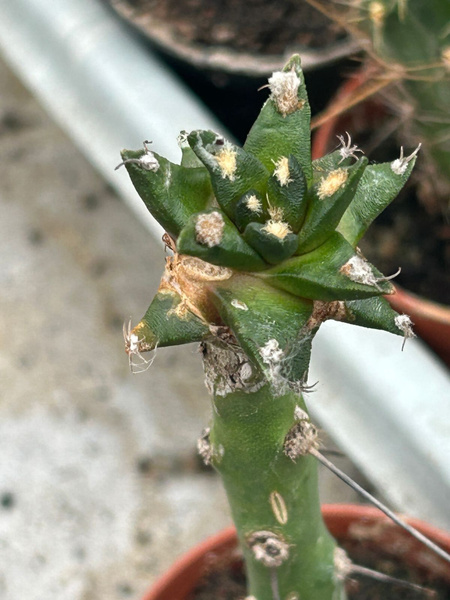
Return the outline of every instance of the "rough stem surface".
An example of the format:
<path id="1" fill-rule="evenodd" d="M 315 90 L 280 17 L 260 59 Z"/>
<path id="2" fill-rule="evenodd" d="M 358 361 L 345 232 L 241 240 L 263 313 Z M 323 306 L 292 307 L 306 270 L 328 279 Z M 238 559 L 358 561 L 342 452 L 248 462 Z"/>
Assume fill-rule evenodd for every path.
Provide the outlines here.
<path id="1" fill-rule="evenodd" d="M 224 394 L 223 377 L 233 378 L 232 367 L 227 375 L 223 369 L 217 370 L 217 353 L 223 353 L 223 364 L 235 365 L 240 363 L 231 347 L 213 342 L 204 345 L 205 369 L 209 383 L 213 385 L 213 419 L 210 434 L 212 462 L 222 477 L 245 558 L 248 581 L 248 594 L 259 600 L 273 600 L 271 581 L 274 571 L 277 575 L 280 598 L 297 598 L 303 600 L 338 600 L 345 598 L 341 582 L 335 575 L 334 558 L 336 543 L 327 530 L 322 519 L 318 494 L 317 465 L 312 456 L 300 456 L 294 461 L 287 457 L 284 451 L 285 437 L 297 421 L 299 409 L 306 410 L 303 399 L 291 392 L 275 397 L 269 384 L 264 382 L 260 388 L 252 380 L 246 389 L 229 387 Z M 216 361 L 207 360 L 212 353 Z"/>

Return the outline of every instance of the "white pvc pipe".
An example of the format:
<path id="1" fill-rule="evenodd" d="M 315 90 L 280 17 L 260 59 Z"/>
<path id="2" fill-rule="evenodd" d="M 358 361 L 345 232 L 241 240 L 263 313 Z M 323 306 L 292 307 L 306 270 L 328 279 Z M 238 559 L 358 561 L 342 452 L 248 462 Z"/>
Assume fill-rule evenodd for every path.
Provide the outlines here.
<path id="1" fill-rule="evenodd" d="M 146 138 L 152 141 L 156 150 L 174 161 L 179 161 L 180 155 L 176 140 L 181 130 L 200 128 L 218 130 L 229 138 L 224 128 L 189 89 L 185 86 L 129 32 L 103 3 L 96 0 L 0 0 L 0 47 L 5 57 L 17 73 L 54 118 L 67 132 L 108 182 L 112 184 L 151 230 L 160 238 L 162 230 L 139 200 L 125 169 L 114 172 L 114 168 L 120 161 L 120 148 L 138 149 Z"/>
<path id="2" fill-rule="evenodd" d="M 360 469 L 380 490 L 394 508 L 418 517 L 450 530 L 450 380 L 447 368 L 417 339 L 407 340 L 403 353 L 401 338 L 388 333 L 335 322 L 327 322 L 322 327 L 313 345 L 310 382 L 318 381 L 317 390 L 306 398 L 312 414 L 345 450 Z"/>

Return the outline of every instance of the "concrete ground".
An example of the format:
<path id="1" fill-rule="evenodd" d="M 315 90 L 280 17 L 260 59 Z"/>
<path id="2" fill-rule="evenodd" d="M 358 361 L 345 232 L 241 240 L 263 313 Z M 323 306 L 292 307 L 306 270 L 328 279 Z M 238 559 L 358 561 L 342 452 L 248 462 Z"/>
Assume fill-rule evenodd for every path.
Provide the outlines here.
<path id="1" fill-rule="evenodd" d="M 203 469 L 196 457 L 195 442 L 209 415 L 209 401 L 203 383 L 201 362 L 195 347 L 160 350 L 149 372 L 132 376 L 123 350 L 122 323 L 132 316 L 134 324 L 142 316 L 157 287 L 164 260 L 163 245 L 155 241 L 9 71 L 0 63 L 0 340 L 0 597 L 4 600 L 110 600 L 140 597 L 149 584 L 189 546 L 231 522 L 217 476 Z M 321 472 L 321 493 L 324 501 L 356 501 L 355 495 L 330 475 Z M 346 460 L 338 461 L 353 476 L 355 468 Z"/>

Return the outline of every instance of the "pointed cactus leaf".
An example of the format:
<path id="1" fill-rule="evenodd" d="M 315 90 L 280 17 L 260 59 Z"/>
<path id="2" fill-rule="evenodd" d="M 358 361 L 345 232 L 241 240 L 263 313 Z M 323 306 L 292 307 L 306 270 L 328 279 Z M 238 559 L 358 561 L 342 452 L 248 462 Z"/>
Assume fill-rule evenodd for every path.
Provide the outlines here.
<path id="1" fill-rule="evenodd" d="M 209 332 L 208 326 L 197 316 L 192 313 L 183 305 L 181 297 L 173 292 L 159 290 L 139 324 L 130 333 L 135 335 L 139 350 L 144 351 L 152 350 L 156 347 L 163 347 L 201 341 Z"/>
<path id="2" fill-rule="evenodd" d="M 309 192 L 309 203 L 305 220 L 299 234 L 299 241 L 298 254 L 309 252 L 324 242 L 335 230 L 345 211 L 356 193 L 357 186 L 367 164 L 367 158 L 363 157 L 350 167 L 340 167 L 324 173 L 320 179 Z"/>
<path id="3" fill-rule="evenodd" d="M 387 331 L 397 335 L 401 335 L 405 337 L 414 337 L 411 320 L 407 315 L 401 315 L 394 310 L 386 299 L 382 297 L 366 298 L 368 299 L 345 301 L 346 311 L 348 316 L 346 321 L 359 326 Z"/>
<path id="4" fill-rule="evenodd" d="M 412 336 L 411 323 L 407 315 L 397 315 L 381 296 L 395 291 L 390 282 L 361 255 L 355 246 L 374 218 L 390 203 L 409 177 L 418 151 L 389 163 L 367 166 L 367 158 L 358 158 L 359 151 L 349 136 L 338 136 L 341 144 L 333 153 L 312 162 L 310 154 L 310 111 L 299 57 L 294 56 L 283 69 L 269 79 L 270 94 L 242 149 L 228 142 L 213 131 L 182 132 L 179 139 L 182 155 L 181 165 L 175 165 L 149 149 L 146 142 L 142 151 L 123 151 L 124 163 L 137 190 L 150 211 L 168 232 L 167 242 L 175 255 L 166 259 L 166 270 L 158 293 L 140 324 L 132 331 L 126 331 L 126 345 L 129 356 L 163 345 L 176 344 L 202 339 L 215 332 L 214 326 L 229 327 L 250 358 L 255 370 L 280 386 L 301 390 L 308 365 L 313 336 L 324 319 L 335 319 Z"/>
<path id="5" fill-rule="evenodd" d="M 307 185 L 305 176 L 302 169 L 297 160 L 292 154 L 288 157 L 281 157 L 278 161 L 274 173 L 268 180 L 267 189 L 270 208 L 279 212 L 279 219 L 288 223 L 294 233 L 298 232 L 302 224 L 305 217 L 307 206 L 307 200 L 306 193 Z"/>
<path id="6" fill-rule="evenodd" d="M 185 131 L 181 131 L 178 137 L 178 144 L 182 152 L 181 166 L 189 168 L 200 167 L 204 167 L 203 163 L 197 156 L 189 145 L 187 138 L 189 133 Z"/>
<path id="7" fill-rule="evenodd" d="M 308 366 L 311 347 L 312 334 L 308 326 L 308 321 L 312 313 L 313 305 L 311 301 L 301 299 L 267 285 L 262 281 L 252 276 L 240 274 L 215 286 L 213 293 L 213 300 L 222 318 L 229 326 L 242 347 L 254 365 L 266 374 L 273 386 L 281 392 L 286 385 L 302 381 Z"/>
<path id="8" fill-rule="evenodd" d="M 240 198 L 236 205 L 234 222 L 240 231 L 244 231 L 247 225 L 252 222 L 263 223 L 269 218 L 267 199 L 255 190 L 250 190 Z"/>
<path id="9" fill-rule="evenodd" d="M 385 294 L 392 294 L 394 289 L 384 276 L 358 254 L 353 248 L 340 234 L 335 232 L 326 242 L 311 252 L 288 259 L 281 264 L 257 275 L 267 283 L 301 297 L 325 301 L 358 299 Z"/>
<path id="10" fill-rule="evenodd" d="M 209 131 L 194 131 L 189 134 L 188 139 L 190 146 L 209 171 L 213 188 L 217 202 L 230 219 L 235 220 L 235 207 L 240 198 L 250 189 L 254 189 L 261 195 L 265 195 L 267 181 L 269 174 L 267 170 L 259 160 L 251 154 L 225 140 L 213 132 Z"/>
<path id="11" fill-rule="evenodd" d="M 313 177 L 313 184 L 317 184 L 327 173 L 343 166 L 342 157 L 339 150 L 335 150 L 335 151 L 327 154 L 319 158 L 312 161 Z"/>
<path id="12" fill-rule="evenodd" d="M 144 150 L 137 151 L 123 150 L 122 157 L 130 177 L 134 186 L 150 212 L 169 234 L 176 237 L 190 216 L 206 208 L 212 200 L 212 191 L 210 179 L 207 171 L 204 167 L 194 168 L 187 168 L 173 163 L 158 154 Z M 147 166 L 143 160 L 149 162 L 150 157 L 154 161 Z"/>
<path id="13" fill-rule="evenodd" d="M 286 223 L 269 220 L 266 224 L 256 223 L 250 223 L 247 227 L 244 234 L 244 238 L 250 246 L 256 250 L 264 259 L 267 263 L 275 265 L 292 256 L 296 250 L 298 245 L 298 236 L 291 231 Z"/>
<path id="14" fill-rule="evenodd" d="M 212 209 L 196 214 L 191 218 L 181 232 L 177 241 L 177 248 L 179 253 L 197 257 L 215 265 L 227 267 L 241 271 L 256 271 L 266 268 L 266 264 L 259 254 L 245 242 L 234 225 L 223 212 L 218 209 Z"/>
<path id="15" fill-rule="evenodd" d="M 245 142 L 244 149 L 257 157 L 270 172 L 274 171 L 276 162 L 283 156 L 294 155 L 301 166 L 309 183 L 312 177 L 310 140 L 310 118 L 311 114 L 299 55 L 294 55 L 281 71 L 275 72 L 269 80 L 270 96 L 264 105 Z"/>
<path id="16" fill-rule="evenodd" d="M 415 156 L 407 163 L 394 161 L 390 163 L 372 164 L 367 166 L 360 180 L 353 199 L 343 215 L 337 229 L 354 247 L 365 233 L 372 222 L 395 198 L 408 180 L 415 163 Z"/>

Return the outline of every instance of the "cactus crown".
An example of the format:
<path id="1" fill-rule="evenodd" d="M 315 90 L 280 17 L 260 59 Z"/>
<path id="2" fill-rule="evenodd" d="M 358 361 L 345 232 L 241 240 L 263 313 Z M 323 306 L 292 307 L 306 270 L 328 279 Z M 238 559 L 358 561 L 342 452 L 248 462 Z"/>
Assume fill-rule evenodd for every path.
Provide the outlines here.
<path id="1" fill-rule="evenodd" d="M 311 161 L 310 140 L 310 110 L 299 56 L 293 56 L 281 71 L 273 74 L 268 83 L 270 94 L 241 149 L 212 131 L 183 132 L 179 139 L 182 152 L 181 165 L 174 164 L 145 146 L 143 150 L 122 152 L 122 158 L 134 185 L 149 210 L 167 232 L 165 240 L 175 253 L 166 260 L 166 268 L 159 290 L 141 322 L 125 335 L 128 354 L 139 361 L 142 352 L 161 346 L 197 341 L 219 335 L 242 348 L 254 369 L 268 380 L 278 394 L 287 388 L 301 389 L 307 373 L 312 340 L 321 323 L 330 318 L 410 336 L 410 322 L 393 311 L 382 295 L 394 292 L 392 284 L 361 255 L 357 243 L 375 217 L 392 201 L 409 177 L 415 161 L 415 154 L 390 163 L 370 164 L 364 156 L 358 157 L 349 137 L 337 150 L 317 160 Z M 250 370 L 241 374 L 243 387 L 252 380 Z"/>

